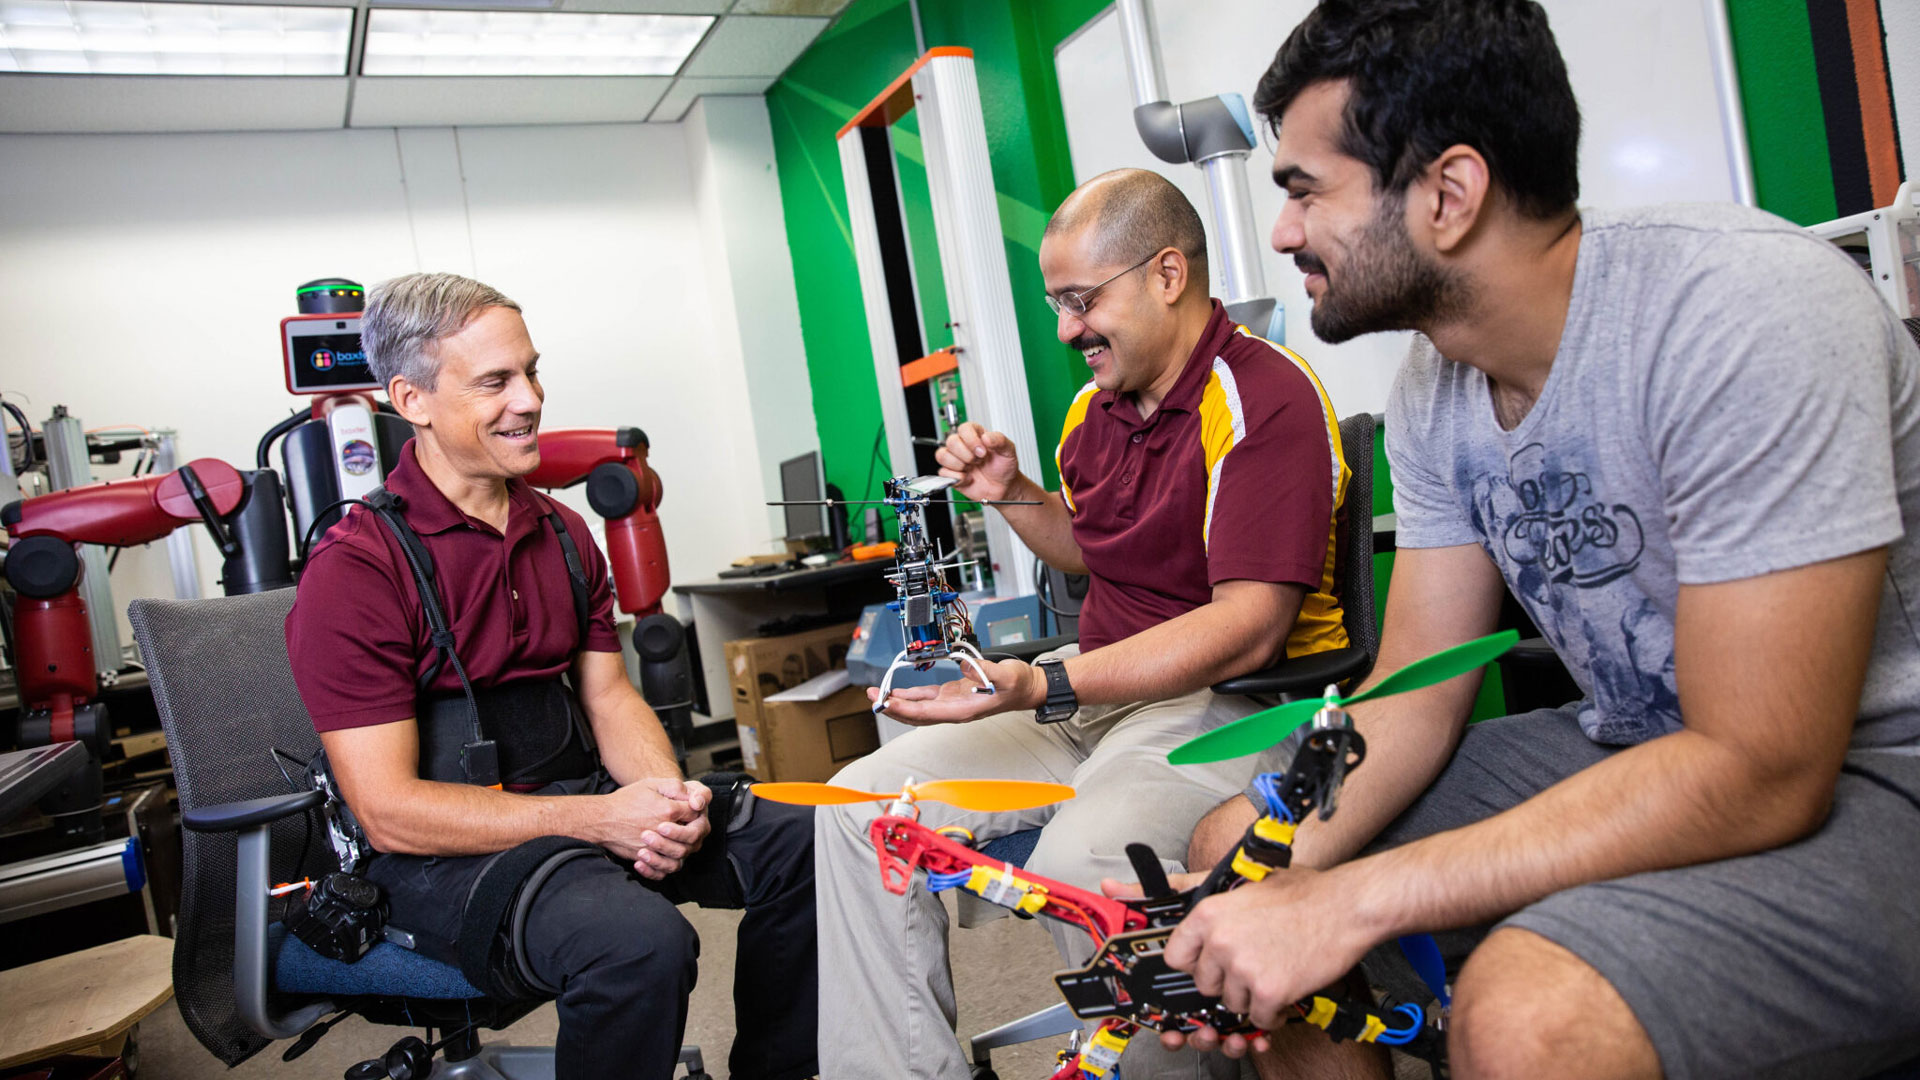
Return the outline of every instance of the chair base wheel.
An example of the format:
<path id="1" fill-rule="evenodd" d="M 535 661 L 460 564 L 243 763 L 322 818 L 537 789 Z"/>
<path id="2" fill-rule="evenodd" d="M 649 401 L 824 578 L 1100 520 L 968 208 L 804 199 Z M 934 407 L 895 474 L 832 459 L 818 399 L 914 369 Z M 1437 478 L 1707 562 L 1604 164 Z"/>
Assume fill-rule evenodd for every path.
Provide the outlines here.
<path id="1" fill-rule="evenodd" d="M 999 1080 L 997 1074 L 990 1065 L 974 1065 L 971 1076 L 971 1080 Z"/>

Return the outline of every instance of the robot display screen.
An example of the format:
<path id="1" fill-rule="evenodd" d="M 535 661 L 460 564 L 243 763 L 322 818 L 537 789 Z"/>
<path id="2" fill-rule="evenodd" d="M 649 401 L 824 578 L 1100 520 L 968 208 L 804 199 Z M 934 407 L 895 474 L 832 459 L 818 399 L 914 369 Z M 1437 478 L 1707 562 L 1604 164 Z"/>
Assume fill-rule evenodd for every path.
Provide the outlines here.
<path id="1" fill-rule="evenodd" d="M 358 315 L 308 320 L 289 320 L 284 327 L 289 390 L 295 393 L 320 393 L 353 390 L 377 390 L 382 386 L 372 372 L 361 344 Z"/>

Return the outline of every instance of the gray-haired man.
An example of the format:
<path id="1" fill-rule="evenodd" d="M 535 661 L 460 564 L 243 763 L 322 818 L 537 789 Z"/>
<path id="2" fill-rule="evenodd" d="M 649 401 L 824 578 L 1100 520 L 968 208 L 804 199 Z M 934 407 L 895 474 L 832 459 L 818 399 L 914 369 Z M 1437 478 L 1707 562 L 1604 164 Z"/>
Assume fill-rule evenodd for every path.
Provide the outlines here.
<path id="1" fill-rule="evenodd" d="M 558 994 L 560 1078 L 671 1076 L 696 975 L 697 938 L 675 904 L 744 907 L 734 991 L 740 1031 L 729 1064 L 733 1076 L 788 1080 L 813 1073 L 816 1023 L 811 814 L 740 795 L 710 834 L 708 788 L 682 778 L 660 723 L 627 679 L 613 622 L 607 563 L 580 516 L 535 492 L 521 479 L 540 463 L 538 358 L 517 304 L 484 284 L 448 274 L 414 274 L 375 287 L 362 323 L 369 359 L 396 408 L 416 429 L 384 485 L 435 564 L 437 589 L 460 663 L 444 663 L 429 630 L 421 592 L 395 529 L 358 506 L 330 531 L 308 561 L 286 629 L 292 669 L 340 788 L 376 852 L 364 872 L 389 893 L 393 923 L 413 933 L 422 951 L 452 962 L 479 937 L 480 956 L 496 950 L 497 927 L 466 916 L 495 857 L 546 837 L 572 838 L 586 854 L 560 862 L 530 898 L 517 968 L 522 981 Z M 471 683 L 486 737 L 498 744 L 498 783 L 436 772 L 440 731 L 467 733 L 463 681 Z M 586 617 L 576 611 L 568 547 L 586 571 Z"/>

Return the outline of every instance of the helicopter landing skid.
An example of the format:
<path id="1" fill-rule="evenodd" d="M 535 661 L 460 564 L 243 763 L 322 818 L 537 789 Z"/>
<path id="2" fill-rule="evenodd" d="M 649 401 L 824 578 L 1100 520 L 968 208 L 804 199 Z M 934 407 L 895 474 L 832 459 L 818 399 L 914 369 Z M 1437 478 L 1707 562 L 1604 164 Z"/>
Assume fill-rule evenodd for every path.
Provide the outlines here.
<path id="1" fill-rule="evenodd" d="M 942 659 L 953 659 L 964 668 L 971 667 L 973 674 L 981 683 L 973 690 L 977 694 L 991 695 L 997 692 L 983 665 L 985 659 L 974 646 L 964 640 L 949 644 L 945 656 L 929 656 L 925 650 L 915 652 L 904 649 L 898 653 L 887 669 L 879 688 L 879 694 L 872 708 L 872 713 L 879 714 L 884 711 L 890 696 L 895 673 L 904 667 L 917 667 Z"/>

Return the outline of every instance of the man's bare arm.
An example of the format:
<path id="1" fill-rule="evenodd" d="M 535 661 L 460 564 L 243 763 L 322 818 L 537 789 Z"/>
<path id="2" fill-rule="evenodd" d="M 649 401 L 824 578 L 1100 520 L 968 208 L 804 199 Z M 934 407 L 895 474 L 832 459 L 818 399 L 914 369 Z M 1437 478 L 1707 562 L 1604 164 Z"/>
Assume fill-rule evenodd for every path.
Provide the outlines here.
<path id="1" fill-rule="evenodd" d="M 1339 814 L 1323 822 L 1315 814 L 1300 828 L 1294 847 L 1294 864 L 1322 868 L 1350 859 L 1426 790 L 1450 759 L 1470 715 L 1483 675 L 1479 671 L 1432 687 L 1356 706 L 1351 712 L 1356 730 L 1367 740 L 1367 767 L 1355 771 L 1343 785 Z M 1425 656 L 1494 631 L 1506 588 L 1496 566 L 1478 544 L 1453 547 L 1398 550 L 1382 629 L 1380 653 L 1364 687 Z"/>
<path id="2" fill-rule="evenodd" d="M 1003 497 L 1008 500 L 1037 501 L 1039 506 L 1005 505 L 990 508 L 1001 513 L 1025 545 L 1050 566 L 1070 574 L 1084 574 L 1088 572 L 1083 555 L 1072 535 L 1072 516 L 1060 492 L 1049 491 L 1023 474 L 1018 474 Z"/>
<path id="3" fill-rule="evenodd" d="M 1783 846 L 1815 830 L 1825 818 L 1849 742 L 1870 653 L 1887 554 L 1879 550 L 1741 581 L 1680 588 L 1675 625 L 1675 664 L 1685 729 L 1621 751 L 1498 816 L 1320 872 L 1296 871 L 1202 902 L 1177 932 L 1167 951 L 1170 964 L 1193 973 L 1199 987 L 1265 1023 L 1289 1002 L 1343 974 L 1372 946 L 1401 933 L 1487 923 L 1548 895 L 1584 883 L 1717 860 Z M 1289 964 L 1277 965 L 1275 927 L 1311 928 L 1310 940 L 1293 940 Z"/>
<path id="4" fill-rule="evenodd" d="M 681 773 L 668 736 L 658 718 L 628 678 L 622 653 L 583 651 L 576 656 L 572 675 L 576 694 L 590 724 L 603 763 L 616 783 L 624 785 L 651 779 L 681 779 Z"/>
<path id="5" fill-rule="evenodd" d="M 1490 920 L 1571 885 L 1770 850 L 1810 834 L 1825 820 L 1855 721 L 1871 649 L 1886 560 L 1884 549 L 1735 582 L 1680 587 L 1675 620 L 1675 671 L 1685 728 L 1618 753 L 1501 815 L 1353 864 L 1355 882 L 1367 883 L 1356 906 L 1383 926 L 1449 927 Z M 1400 889 L 1394 879 L 1422 882 L 1419 889 Z"/>
<path id="6" fill-rule="evenodd" d="M 969 421 L 957 427 L 935 454 L 941 475 L 958 481 L 956 488 L 964 496 L 981 501 L 1034 501 L 1041 505 L 1012 505 L 995 507 L 1026 545 L 1050 566 L 1079 575 L 1088 572 L 1081 552 L 1071 534 L 1071 514 L 1062 495 L 1047 490 L 1020 472 L 1014 447 L 1009 437 Z"/>
<path id="7" fill-rule="evenodd" d="M 1116 642 L 1065 660 L 1064 667 L 1081 704 L 1104 704 L 1160 700 L 1204 688 L 1222 680 L 1265 668 L 1283 657 L 1286 643 L 1306 592 L 1304 586 L 1235 579 L 1217 584 L 1209 603 Z M 1038 682 L 1044 702 L 1044 677 Z"/>
<path id="8" fill-rule="evenodd" d="M 1351 774 L 1343 789 L 1340 814 L 1327 822 L 1311 816 L 1296 838 L 1294 864 L 1322 868 L 1351 857 L 1425 789 L 1449 758 L 1479 688 L 1480 676 L 1471 675 L 1436 686 L 1352 709 L 1356 728 L 1368 742 L 1368 766 Z M 1363 688 L 1419 658 L 1491 631 L 1505 589 L 1496 569 L 1478 545 L 1432 549 L 1404 549 L 1398 552 L 1377 661 Z M 1258 812 L 1245 798 L 1236 795 L 1215 808 L 1195 827 L 1188 853 L 1188 866 L 1207 869 L 1238 841 Z"/>

